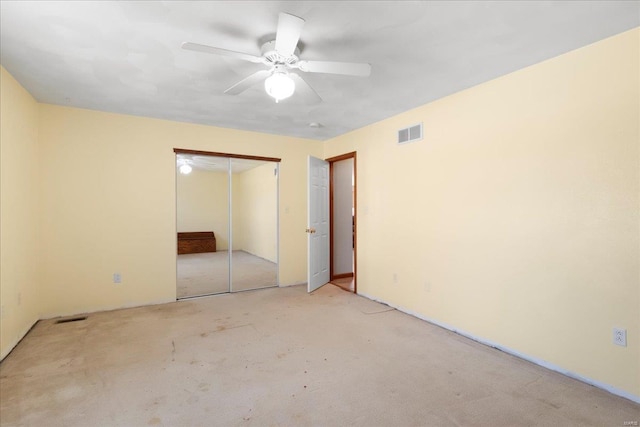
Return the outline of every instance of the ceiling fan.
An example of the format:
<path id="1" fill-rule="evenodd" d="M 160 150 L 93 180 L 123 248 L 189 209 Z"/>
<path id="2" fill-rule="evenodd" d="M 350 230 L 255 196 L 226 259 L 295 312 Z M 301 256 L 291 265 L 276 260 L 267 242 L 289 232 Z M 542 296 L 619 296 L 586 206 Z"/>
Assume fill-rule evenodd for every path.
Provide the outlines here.
<path id="1" fill-rule="evenodd" d="M 295 92 L 307 103 L 321 102 L 321 98 L 315 91 L 295 70 L 311 73 L 320 73 L 367 77 L 371 74 L 371 65 L 367 63 L 361 63 L 301 60 L 299 57 L 300 51 L 297 46 L 305 20 L 296 16 L 280 12 L 275 40 L 265 43 L 261 48 L 261 56 L 258 56 L 200 44 L 188 42 L 182 44 L 183 49 L 227 56 L 255 63 L 264 64 L 270 68 L 258 71 L 225 90 L 226 94 L 237 95 L 254 85 L 264 81 L 266 92 L 278 102 L 291 96 Z"/>

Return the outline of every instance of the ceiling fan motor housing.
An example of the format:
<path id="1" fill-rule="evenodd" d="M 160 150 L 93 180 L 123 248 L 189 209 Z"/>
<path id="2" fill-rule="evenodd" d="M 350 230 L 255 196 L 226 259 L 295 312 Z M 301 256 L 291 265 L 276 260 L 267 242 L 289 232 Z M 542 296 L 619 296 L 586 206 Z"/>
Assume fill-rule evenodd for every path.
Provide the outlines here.
<path id="1" fill-rule="evenodd" d="M 267 65 L 272 65 L 285 64 L 290 66 L 294 65 L 298 62 L 299 58 L 300 51 L 297 46 L 293 54 L 287 57 L 283 56 L 275 50 L 275 46 L 276 42 L 274 40 L 265 43 L 262 45 L 261 50 L 262 56 L 265 58 Z"/>

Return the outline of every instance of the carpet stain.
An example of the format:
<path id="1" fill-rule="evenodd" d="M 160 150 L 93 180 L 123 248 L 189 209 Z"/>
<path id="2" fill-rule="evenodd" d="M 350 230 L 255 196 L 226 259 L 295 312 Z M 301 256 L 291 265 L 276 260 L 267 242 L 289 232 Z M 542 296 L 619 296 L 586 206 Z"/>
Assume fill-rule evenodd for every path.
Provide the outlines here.
<path id="1" fill-rule="evenodd" d="M 251 416 L 247 415 L 248 416 L 244 417 L 243 418 L 244 421 L 248 421 L 251 420 Z M 253 409 L 249 409 L 249 412 L 253 411 L 251 410 Z"/>
<path id="2" fill-rule="evenodd" d="M 234 326 L 222 325 L 218 326 L 215 330 L 207 332 L 200 333 L 201 338 L 202 337 L 207 337 L 210 333 L 219 332 L 246 327 L 253 327 L 255 330 L 255 326 L 253 324 L 249 323 L 250 324 L 242 324 Z"/>
<path id="3" fill-rule="evenodd" d="M 557 404 L 551 402 L 544 399 L 537 399 L 538 401 L 542 403 L 550 406 L 556 409 L 561 409 L 562 407 L 561 405 L 557 405 Z"/>
<path id="4" fill-rule="evenodd" d="M 157 425 L 161 424 L 161 419 L 157 417 L 154 417 L 150 419 L 147 424 L 150 425 Z"/>

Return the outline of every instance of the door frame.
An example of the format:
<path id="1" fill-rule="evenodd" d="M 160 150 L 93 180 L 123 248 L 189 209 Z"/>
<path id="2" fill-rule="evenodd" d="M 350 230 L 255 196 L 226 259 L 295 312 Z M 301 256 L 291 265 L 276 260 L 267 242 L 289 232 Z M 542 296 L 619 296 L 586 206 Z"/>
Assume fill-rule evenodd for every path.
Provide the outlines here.
<path id="1" fill-rule="evenodd" d="M 333 196 L 334 187 L 333 174 L 334 163 L 342 160 L 353 159 L 353 207 L 354 211 L 353 220 L 353 271 L 354 283 L 353 290 L 356 295 L 357 293 L 357 206 L 357 151 L 351 152 L 325 159 L 329 164 L 329 193 L 330 243 L 329 268 L 330 266 L 330 280 L 339 279 L 341 275 L 335 276 L 333 270 L 333 252 L 334 230 L 333 205 L 334 205 Z"/>
<path id="2" fill-rule="evenodd" d="M 232 201 L 231 160 L 236 159 L 255 160 L 275 163 L 277 180 L 276 191 L 276 262 L 277 266 L 276 275 L 276 287 L 280 287 L 280 269 L 281 265 L 280 250 L 280 170 L 281 158 L 218 152 L 199 150 L 179 148 L 174 147 L 174 168 L 176 164 L 175 160 L 178 154 L 182 154 L 199 155 L 203 156 L 225 158 L 229 160 L 228 166 L 229 182 L 228 194 L 229 206 L 229 255 L 228 264 L 229 268 L 228 291 L 224 293 L 233 293 L 232 288 L 232 251 L 233 247 L 232 226 Z M 174 239 L 177 234 L 177 226 L 178 220 L 177 213 L 177 180 L 175 180 L 174 194 L 175 206 L 175 227 L 173 231 Z M 217 294 L 203 294 L 205 295 L 188 296 L 180 298 L 176 297 L 177 301 Z M 177 255 L 177 242 L 173 252 Z M 176 270 L 176 284 L 174 288 L 177 289 L 177 267 Z"/>

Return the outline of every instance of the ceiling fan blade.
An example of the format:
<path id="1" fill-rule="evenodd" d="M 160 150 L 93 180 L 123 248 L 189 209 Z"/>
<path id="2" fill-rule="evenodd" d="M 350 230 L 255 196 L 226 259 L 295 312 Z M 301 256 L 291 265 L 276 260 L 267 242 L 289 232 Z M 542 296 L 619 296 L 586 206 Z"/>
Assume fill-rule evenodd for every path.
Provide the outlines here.
<path id="1" fill-rule="evenodd" d="M 271 75 L 272 71 L 270 70 L 261 70 L 249 76 L 227 89 L 224 93 L 226 94 L 235 95 L 239 94 L 247 89 L 251 86 L 260 82 L 264 80 Z"/>
<path id="2" fill-rule="evenodd" d="M 286 58 L 293 55 L 299 40 L 301 32 L 305 22 L 304 19 L 285 13 L 280 13 L 279 18 L 276 36 L 275 49 L 279 54 Z"/>
<path id="3" fill-rule="evenodd" d="M 189 42 L 185 42 L 181 45 L 183 49 L 188 50 L 221 55 L 232 57 L 243 60 L 256 63 L 264 63 L 264 58 L 240 52 L 233 51 L 215 47 L 194 43 Z"/>
<path id="4" fill-rule="evenodd" d="M 328 61 L 308 61 L 302 60 L 297 62 L 297 68 L 304 72 L 336 74 L 353 76 L 368 77 L 371 73 L 371 65 L 367 63 L 332 62 Z"/>
<path id="5" fill-rule="evenodd" d="M 295 83 L 295 95 L 304 101 L 305 103 L 312 104 L 321 102 L 323 100 L 321 98 L 309 84 L 296 73 L 289 73 L 289 75 Z"/>

